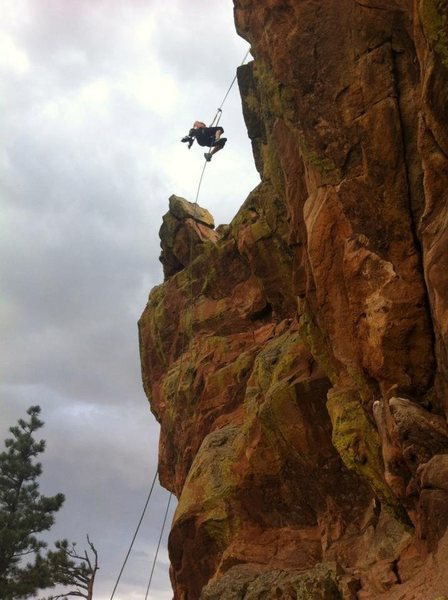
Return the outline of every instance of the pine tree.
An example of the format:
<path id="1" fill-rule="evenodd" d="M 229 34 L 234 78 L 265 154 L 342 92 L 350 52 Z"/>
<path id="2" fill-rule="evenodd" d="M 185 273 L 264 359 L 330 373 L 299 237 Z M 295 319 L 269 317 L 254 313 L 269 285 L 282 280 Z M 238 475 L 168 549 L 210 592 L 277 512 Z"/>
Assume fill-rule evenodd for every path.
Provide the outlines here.
<path id="1" fill-rule="evenodd" d="M 5 440 L 6 450 L 0 453 L 0 599 L 5 600 L 12 600 L 32 595 L 39 589 L 43 589 L 54 585 L 47 557 L 40 553 L 47 545 L 35 535 L 50 529 L 54 523 L 54 515 L 61 507 L 65 499 L 63 494 L 59 493 L 54 496 L 40 495 L 38 479 L 42 473 L 41 464 L 35 460 L 45 449 L 45 440 L 36 441 L 32 435 L 44 424 L 39 418 L 40 406 L 33 406 L 28 409 L 29 421 L 20 419 L 17 425 L 10 428 L 11 437 Z"/>

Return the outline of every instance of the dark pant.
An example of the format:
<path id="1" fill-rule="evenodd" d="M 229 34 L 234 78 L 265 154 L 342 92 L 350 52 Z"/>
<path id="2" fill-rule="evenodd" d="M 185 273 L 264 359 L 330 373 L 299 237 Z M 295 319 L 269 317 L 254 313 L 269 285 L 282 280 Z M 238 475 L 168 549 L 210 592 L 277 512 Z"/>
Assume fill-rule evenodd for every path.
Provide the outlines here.
<path id="1" fill-rule="evenodd" d="M 224 129 L 221 126 L 215 127 L 202 128 L 195 130 L 195 135 L 197 143 L 202 146 L 210 147 L 215 140 L 215 135 L 217 131 L 224 133 Z"/>

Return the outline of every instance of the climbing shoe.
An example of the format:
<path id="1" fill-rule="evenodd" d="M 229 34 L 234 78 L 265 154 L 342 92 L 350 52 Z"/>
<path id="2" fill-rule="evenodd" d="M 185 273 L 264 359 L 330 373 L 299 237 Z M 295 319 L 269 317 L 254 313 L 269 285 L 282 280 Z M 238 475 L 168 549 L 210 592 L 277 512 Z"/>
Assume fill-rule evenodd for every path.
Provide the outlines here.
<path id="1" fill-rule="evenodd" d="M 212 158 L 212 154 L 210 153 L 204 153 L 204 157 L 208 163 L 209 162 L 210 162 Z"/>
<path id="2" fill-rule="evenodd" d="M 190 149 L 194 141 L 194 140 L 192 137 L 188 136 L 184 136 L 181 140 L 182 143 L 188 143 L 188 149 Z"/>

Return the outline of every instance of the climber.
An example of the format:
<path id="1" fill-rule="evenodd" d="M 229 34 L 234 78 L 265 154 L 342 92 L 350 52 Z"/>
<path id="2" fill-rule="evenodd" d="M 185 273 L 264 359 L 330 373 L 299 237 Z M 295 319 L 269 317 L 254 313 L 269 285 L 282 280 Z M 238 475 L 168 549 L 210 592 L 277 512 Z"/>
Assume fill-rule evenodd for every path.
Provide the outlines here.
<path id="1" fill-rule="evenodd" d="M 195 121 L 187 136 L 184 136 L 180 141 L 184 143 L 188 143 L 188 149 L 190 149 L 195 139 L 200 146 L 204 147 L 208 147 L 210 151 L 203 154 L 207 162 L 211 161 L 213 155 L 224 147 L 227 140 L 226 138 L 221 137 L 225 130 L 221 126 L 213 127 L 207 127 L 202 121 Z"/>

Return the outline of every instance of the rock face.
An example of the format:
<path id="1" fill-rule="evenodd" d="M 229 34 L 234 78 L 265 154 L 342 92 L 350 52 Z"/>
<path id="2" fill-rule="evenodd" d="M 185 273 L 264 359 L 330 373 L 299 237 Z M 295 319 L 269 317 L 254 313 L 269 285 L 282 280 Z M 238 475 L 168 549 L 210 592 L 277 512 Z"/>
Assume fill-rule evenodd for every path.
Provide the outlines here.
<path id="1" fill-rule="evenodd" d="M 166 279 L 190 264 L 197 256 L 203 243 L 209 240 L 216 241 L 218 236 L 214 230 L 214 221 L 212 215 L 206 210 L 177 196 L 173 195 L 169 199 L 169 211 L 163 218 L 163 222 L 159 232 L 162 251 L 160 257 L 163 267 L 164 274 Z"/>
<path id="2" fill-rule="evenodd" d="M 230 224 L 215 231 L 209 213 L 173 196 L 161 230 L 165 283 L 153 289 L 139 324 L 143 384 L 161 429 L 159 464 L 160 480 L 179 500 L 168 543 L 175 600 L 305 599 L 320 600 L 448 600 L 448 424 L 448 9 L 448 0 L 234 0 L 237 31 L 251 43 L 254 61 L 237 71 L 244 114 L 261 180 Z"/>

